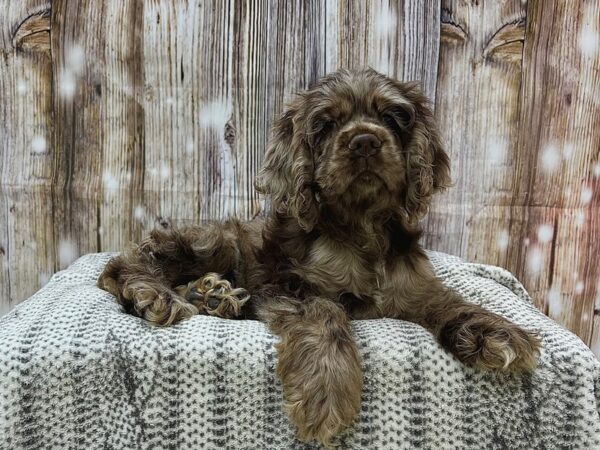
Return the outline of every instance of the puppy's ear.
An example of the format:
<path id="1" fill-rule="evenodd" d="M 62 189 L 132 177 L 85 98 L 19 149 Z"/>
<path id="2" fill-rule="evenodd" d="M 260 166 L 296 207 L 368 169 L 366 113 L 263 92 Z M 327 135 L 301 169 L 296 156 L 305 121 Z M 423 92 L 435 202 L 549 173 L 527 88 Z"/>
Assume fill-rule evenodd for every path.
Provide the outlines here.
<path id="1" fill-rule="evenodd" d="M 301 228 L 307 231 L 311 231 L 317 222 L 319 210 L 313 189 L 313 182 L 314 164 L 311 150 L 307 143 L 301 119 L 299 114 L 302 98 L 298 97 L 275 122 L 272 128 L 272 137 L 266 152 L 263 166 L 255 181 L 255 187 L 259 192 L 270 196 L 274 208 L 287 212 L 296 218 Z"/>
<path id="2" fill-rule="evenodd" d="M 431 196 L 436 192 L 451 186 L 449 158 L 443 147 L 436 123 L 428 100 L 422 93 L 417 83 L 396 83 L 399 89 L 412 106 L 410 113 L 414 115 L 405 150 L 407 155 L 407 184 L 405 198 L 405 208 L 411 222 L 416 222 L 426 214 L 431 201 Z"/>

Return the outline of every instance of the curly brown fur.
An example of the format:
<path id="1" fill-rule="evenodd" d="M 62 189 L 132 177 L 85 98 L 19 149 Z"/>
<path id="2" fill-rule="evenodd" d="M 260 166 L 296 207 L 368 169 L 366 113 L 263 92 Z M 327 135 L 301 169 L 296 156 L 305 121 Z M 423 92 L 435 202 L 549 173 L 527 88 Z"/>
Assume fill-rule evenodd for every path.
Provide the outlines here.
<path id="1" fill-rule="evenodd" d="M 283 383 L 286 409 L 298 428 L 299 437 L 328 443 L 351 422 L 359 410 L 362 381 L 359 357 L 348 320 L 388 317 L 413 321 L 427 328 L 446 349 L 466 364 L 486 370 L 531 371 L 535 366 L 540 343 L 537 337 L 502 318 L 462 299 L 460 295 L 440 282 L 418 241 L 421 233 L 417 222 L 426 212 L 433 193 L 450 185 L 449 166 L 428 102 L 414 83 L 400 83 L 368 69 L 335 72 L 296 97 L 273 126 L 273 137 L 266 152 L 264 165 L 255 183 L 258 190 L 270 197 L 272 209 L 265 221 L 240 222 L 235 220 L 199 227 L 154 230 L 147 240 L 111 260 L 99 280 L 100 286 L 114 293 L 126 310 L 159 325 L 167 325 L 200 313 L 261 319 L 280 337 L 278 373 Z M 211 308 L 205 295 L 210 290 L 202 279 L 212 272 L 222 276 L 232 307 Z M 251 296 L 246 303 L 241 296 L 241 287 Z"/>

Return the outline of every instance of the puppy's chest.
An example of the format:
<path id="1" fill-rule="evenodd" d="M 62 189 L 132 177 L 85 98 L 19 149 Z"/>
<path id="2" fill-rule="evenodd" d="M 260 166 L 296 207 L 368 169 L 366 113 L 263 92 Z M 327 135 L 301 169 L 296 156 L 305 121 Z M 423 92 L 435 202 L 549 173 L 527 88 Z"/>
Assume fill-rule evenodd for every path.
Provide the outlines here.
<path id="1" fill-rule="evenodd" d="M 302 276 L 313 285 L 318 286 L 322 292 L 331 295 L 337 295 L 343 292 L 349 292 L 358 296 L 374 296 L 379 293 L 384 277 L 384 259 L 370 256 L 358 248 L 327 238 L 321 237 L 316 240 L 306 258 L 297 269 L 302 272 Z"/>

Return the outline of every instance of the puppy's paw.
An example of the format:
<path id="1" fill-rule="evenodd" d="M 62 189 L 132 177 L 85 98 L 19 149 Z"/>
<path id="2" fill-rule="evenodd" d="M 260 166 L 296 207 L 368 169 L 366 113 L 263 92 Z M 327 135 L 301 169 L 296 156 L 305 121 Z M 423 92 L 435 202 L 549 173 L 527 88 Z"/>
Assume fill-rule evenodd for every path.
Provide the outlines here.
<path id="1" fill-rule="evenodd" d="M 137 315 L 156 325 L 165 326 L 171 325 L 198 314 L 199 312 L 197 307 L 180 297 L 174 292 L 164 286 L 148 282 L 138 281 L 128 283 L 123 290 L 122 294 L 127 303 L 132 305 L 134 310 Z"/>
<path id="2" fill-rule="evenodd" d="M 228 280 L 222 279 L 217 273 L 209 273 L 199 279 L 191 282 L 186 285 L 182 285 L 175 288 L 176 292 L 197 308 L 200 312 L 223 318 L 234 318 L 240 316 L 242 312 L 242 308 L 250 297 L 246 290 L 241 288 L 233 288 Z"/>
<path id="3" fill-rule="evenodd" d="M 490 313 L 477 313 L 466 317 L 462 316 L 449 322 L 441 331 L 440 339 L 443 345 L 465 364 L 482 369 L 509 372 L 532 372 L 537 365 L 541 343 L 539 337 L 527 331 L 497 315 Z"/>

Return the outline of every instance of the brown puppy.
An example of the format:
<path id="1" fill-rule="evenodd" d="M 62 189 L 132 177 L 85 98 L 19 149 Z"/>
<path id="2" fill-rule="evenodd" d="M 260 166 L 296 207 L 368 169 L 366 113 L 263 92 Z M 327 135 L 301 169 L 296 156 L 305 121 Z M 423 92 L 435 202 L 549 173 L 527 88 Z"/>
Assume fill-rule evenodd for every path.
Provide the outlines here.
<path id="1" fill-rule="evenodd" d="M 147 240 L 110 261 L 99 280 L 99 286 L 115 294 L 126 310 L 159 325 L 168 325 L 199 313 L 227 317 L 260 318 L 280 337 L 278 371 L 284 387 L 285 407 L 303 440 L 317 439 L 325 443 L 352 423 L 359 410 L 362 385 L 361 362 L 350 328 L 350 319 L 395 318 L 412 321 L 428 329 L 442 345 L 467 365 L 489 370 L 529 371 L 535 368 L 539 339 L 501 317 L 468 302 L 439 281 L 419 243 L 418 221 L 427 210 L 432 194 L 449 185 L 449 165 L 428 103 L 415 84 L 401 83 L 370 70 L 339 71 L 320 80 L 314 87 L 298 95 L 273 126 L 273 136 L 256 187 L 271 198 L 272 210 L 266 221 L 239 222 L 234 220 L 202 227 L 156 229 Z"/>

